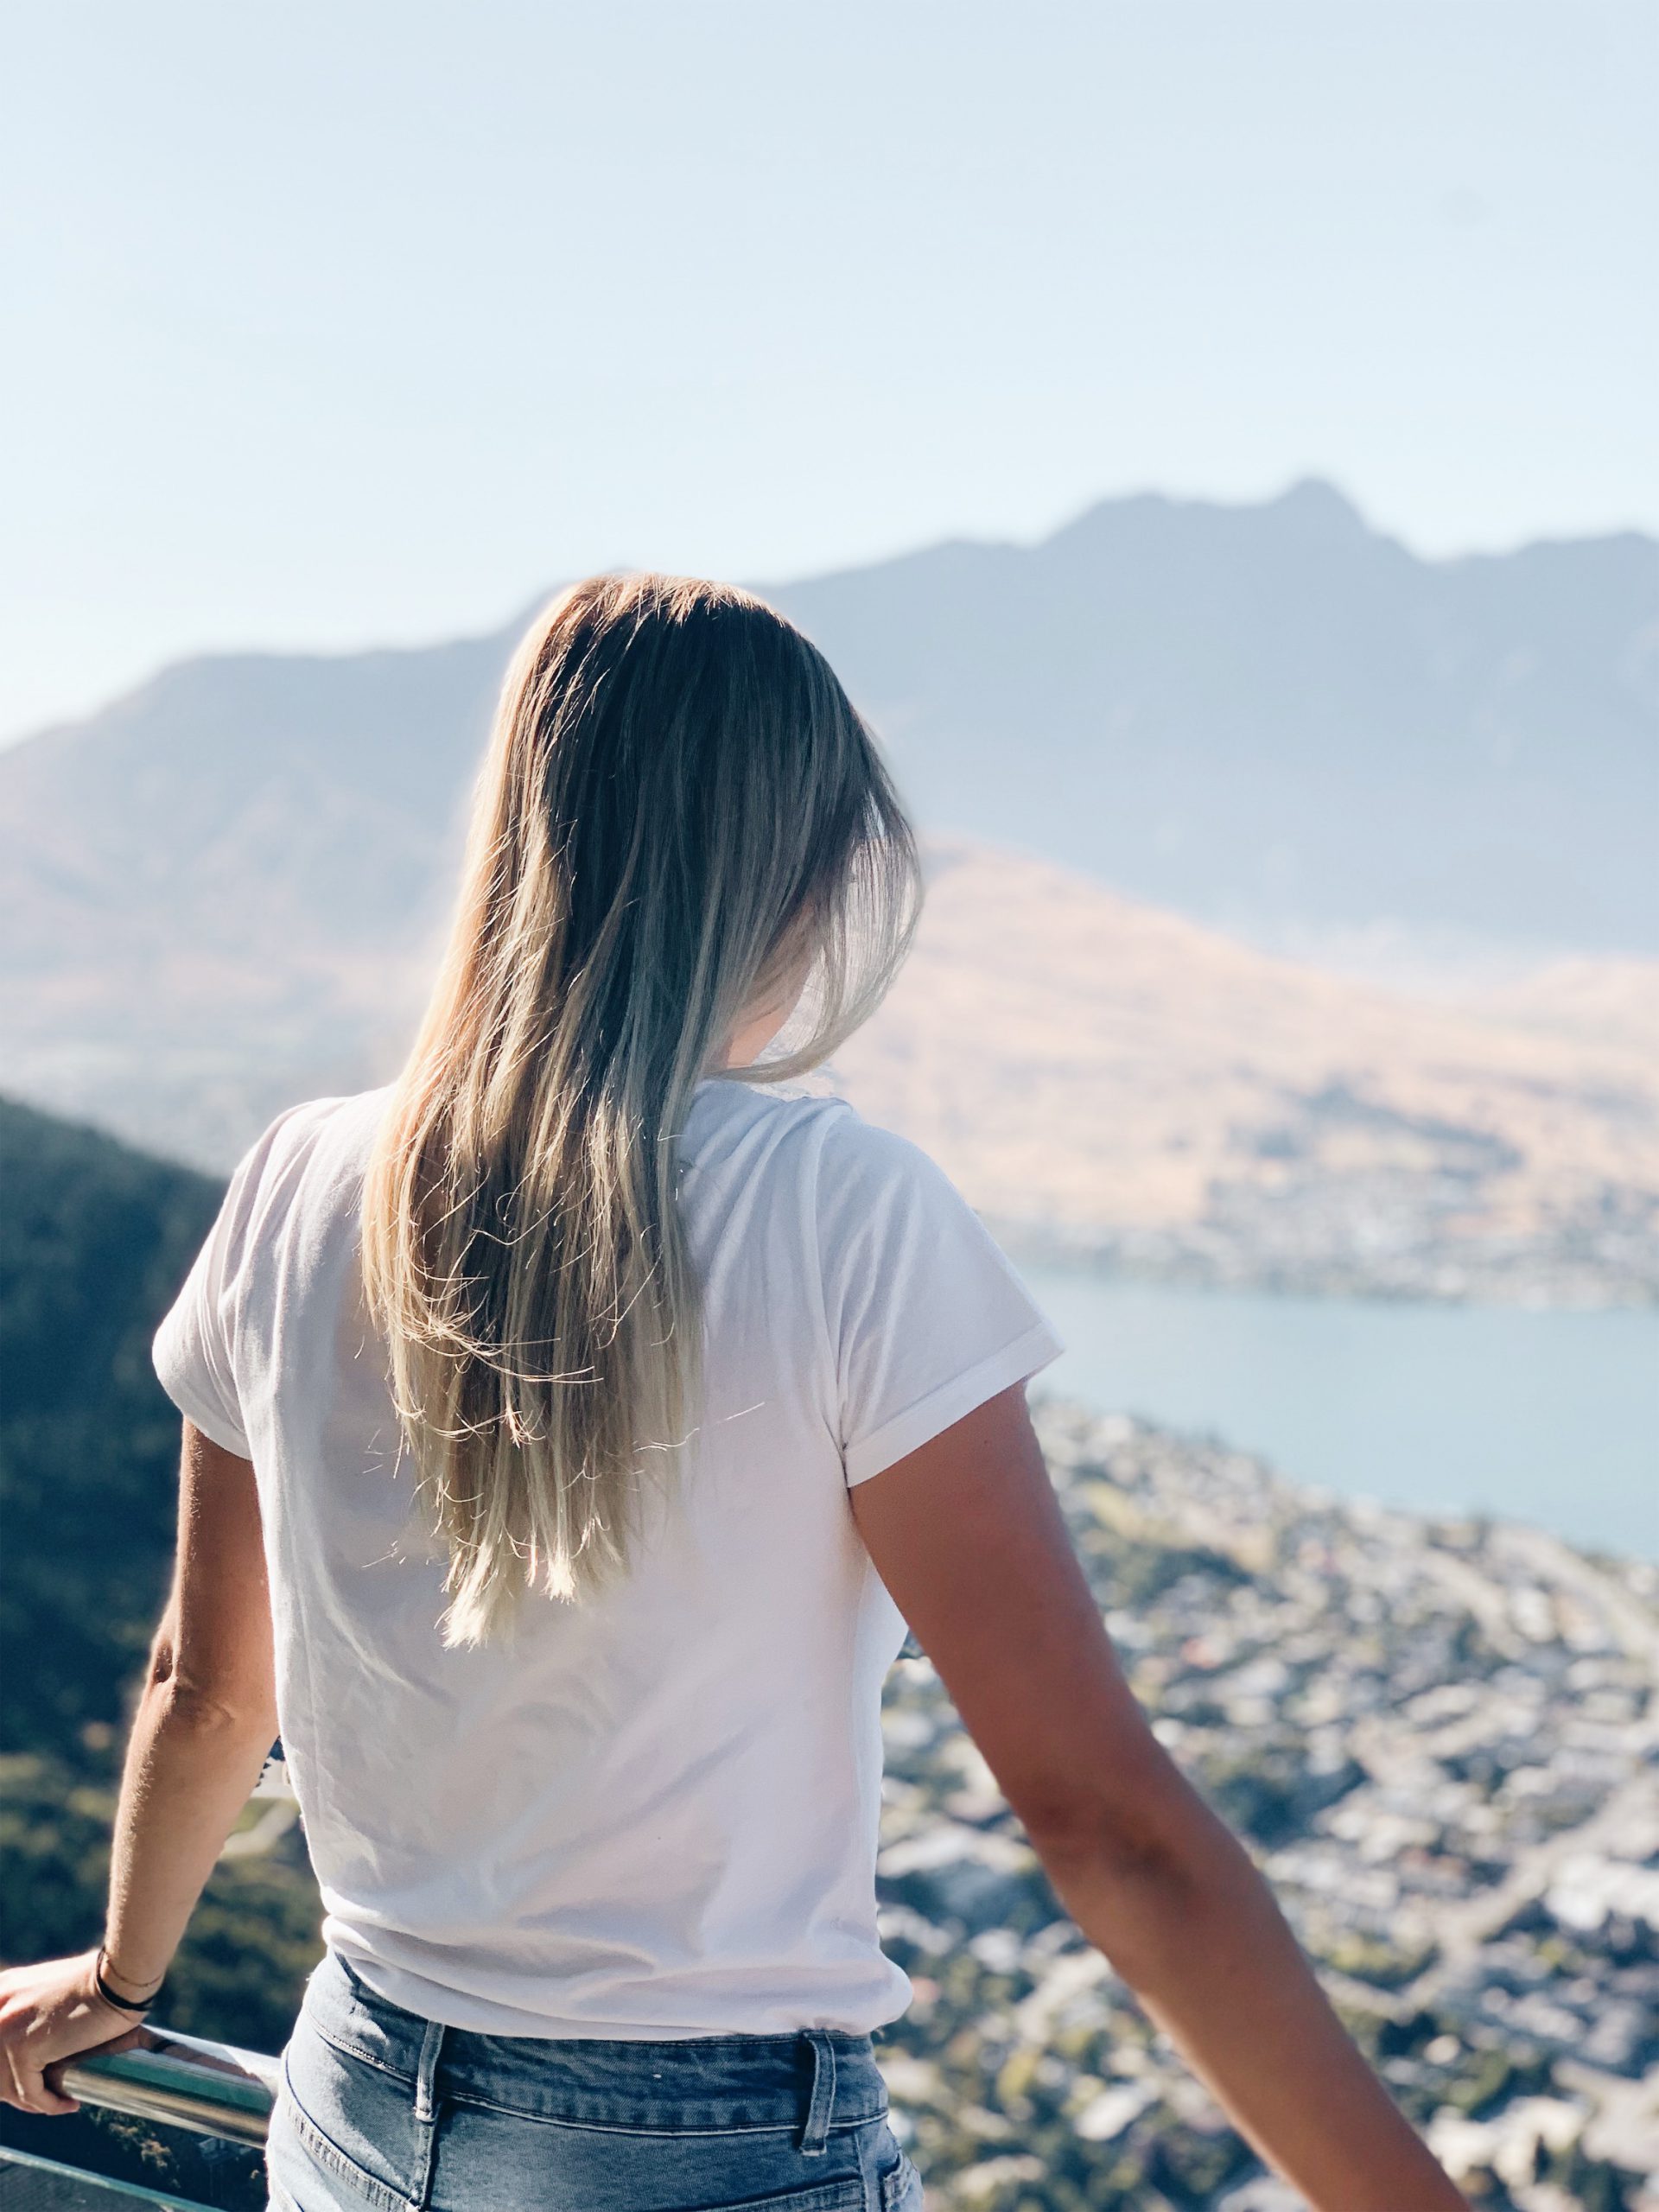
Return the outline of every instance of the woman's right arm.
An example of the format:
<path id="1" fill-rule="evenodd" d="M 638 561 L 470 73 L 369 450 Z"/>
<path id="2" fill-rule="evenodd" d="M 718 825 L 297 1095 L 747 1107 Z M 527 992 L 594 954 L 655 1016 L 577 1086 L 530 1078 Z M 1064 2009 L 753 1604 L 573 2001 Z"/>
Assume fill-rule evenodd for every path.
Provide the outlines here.
<path id="1" fill-rule="evenodd" d="M 1320 2212 L 1468 2212 L 1467 2205 L 1347 2034 L 1255 1862 L 1160 1745 L 1122 1673 L 1070 1539 L 1028 1417 L 1023 1385 L 1016 1384 L 849 1492 L 855 1520 L 878 1572 L 938 1673 L 1077 1927 L 1102 1950 L 1255 2149 Z"/>

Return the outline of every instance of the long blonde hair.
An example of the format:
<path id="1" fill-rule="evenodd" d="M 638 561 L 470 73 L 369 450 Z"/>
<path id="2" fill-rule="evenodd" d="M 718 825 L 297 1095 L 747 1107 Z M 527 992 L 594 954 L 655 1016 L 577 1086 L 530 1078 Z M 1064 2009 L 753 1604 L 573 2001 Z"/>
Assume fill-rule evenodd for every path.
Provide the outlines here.
<path id="1" fill-rule="evenodd" d="M 392 1399 L 434 1532 L 448 1551 L 445 1643 L 480 1644 L 507 1623 L 527 1589 L 577 1600 L 626 1567 L 646 1490 L 676 1466 L 697 1414 L 702 1371 L 701 1302 L 677 1208 L 679 1137 L 695 1087 L 715 1071 L 739 1019 L 805 969 L 805 1041 L 733 1074 L 777 1082 L 819 1065 L 874 1010 L 908 949 L 923 896 L 914 834 L 874 740 L 819 651 L 765 602 L 731 587 L 650 574 L 594 578 L 563 594 L 531 626 L 508 671 L 474 802 L 457 910 L 430 1003 L 377 1134 L 363 1193 L 362 1268 L 368 1308 L 387 1343 Z"/>

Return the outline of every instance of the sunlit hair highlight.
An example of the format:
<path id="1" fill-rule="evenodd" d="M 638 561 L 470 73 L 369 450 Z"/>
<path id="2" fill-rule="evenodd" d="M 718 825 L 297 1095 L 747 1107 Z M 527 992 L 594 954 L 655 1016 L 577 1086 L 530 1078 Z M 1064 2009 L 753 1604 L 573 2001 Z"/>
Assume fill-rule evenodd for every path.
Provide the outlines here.
<path id="1" fill-rule="evenodd" d="M 923 897 L 914 834 L 874 741 L 821 653 L 784 617 L 748 593 L 692 579 L 636 575 L 592 579 L 563 594 L 532 624 L 510 665 L 474 795 L 457 910 L 429 1007 L 378 1130 L 364 1189 L 362 1260 L 367 1307 L 385 1339 L 399 1427 L 432 1529 L 449 1555 L 442 1631 L 448 1645 L 484 1643 L 507 1624 L 527 1590 L 578 1601 L 626 1567 L 649 1493 L 671 1484 L 698 1416 L 702 1376 L 702 1303 L 678 1213 L 679 1140 L 696 1084 L 716 1071 L 741 1016 L 806 987 L 781 1048 L 731 1076 L 773 1083 L 818 1066 L 876 1007 L 909 948 Z"/>

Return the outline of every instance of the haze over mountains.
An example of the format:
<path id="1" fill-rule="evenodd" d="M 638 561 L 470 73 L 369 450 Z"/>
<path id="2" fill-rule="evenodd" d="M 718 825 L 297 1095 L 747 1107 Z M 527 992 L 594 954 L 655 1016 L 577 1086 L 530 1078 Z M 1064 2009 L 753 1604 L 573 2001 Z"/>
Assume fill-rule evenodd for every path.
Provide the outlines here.
<path id="1" fill-rule="evenodd" d="M 1124 899 L 1077 872 L 968 841 L 935 841 L 929 849 L 930 891 L 918 944 L 884 1007 L 836 1054 L 832 1077 L 871 1117 L 922 1142 L 1012 1243 L 1089 1250 L 1161 1275 L 1296 1288 L 1581 1300 L 1659 1296 L 1659 1065 L 1639 1027 L 1659 1019 L 1659 963 L 1584 963 L 1608 988 L 1585 1000 L 1604 1027 L 1563 1034 L 1548 969 L 1534 1000 L 1519 992 L 1491 1007 L 1416 1001 L 1272 957 L 1166 911 Z"/>
<path id="2" fill-rule="evenodd" d="M 1035 548 L 949 543 L 884 565 L 785 588 L 774 595 L 822 644 L 886 736 L 925 820 L 1027 847 L 1101 875 L 1121 890 L 1224 925 L 1390 919 L 1413 928 L 1598 950 L 1659 950 L 1659 884 L 1651 850 L 1659 810 L 1659 543 L 1635 534 L 1442 563 L 1424 562 L 1370 528 L 1338 492 L 1309 481 L 1262 507 L 1227 507 L 1153 497 L 1105 502 Z"/>
<path id="3" fill-rule="evenodd" d="M 1327 486 L 1307 485 L 1253 509 L 1144 498 L 1104 503 L 1039 547 L 947 544 L 877 567 L 770 591 L 824 646 L 882 734 L 924 828 L 947 834 L 917 972 L 844 1065 L 860 1103 L 937 1148 L 982 1207 L 1100 1240 L 1124 1231 L 1220 1238 L 1236 1262 L 1268 1220 L 1325 1224 L 1300 1251 L 1350 1242 L 1376 1212 L 1407 1237 L 1545 1238 L 1551 1266 L 1580 1267 L 1593 1223 L 1615 1240 L 1592 1268 L 1625 1281 L 1659 1207 L 1651 1042 L 1659 1029 L 1659 880 L 1650 861 L 1659 796 L 1659 546 L 1635 535 L 1433 564 L 1377 536 Z M 401 1058 L 448 909 L 467 799 L 517 621 L 498 635 L 410 652 L 213 657 L 177 666 L 99 714 L 0 752 L 1 1010 L 12 1091 L 176 1156 L 223 1168 L 281 1103 L 384 1078 Z M 1193 923 L 1319 934 L 1370 925 L 1572 955 L 1489 1010 L 1427 1014 L 1227 943 Z"/>

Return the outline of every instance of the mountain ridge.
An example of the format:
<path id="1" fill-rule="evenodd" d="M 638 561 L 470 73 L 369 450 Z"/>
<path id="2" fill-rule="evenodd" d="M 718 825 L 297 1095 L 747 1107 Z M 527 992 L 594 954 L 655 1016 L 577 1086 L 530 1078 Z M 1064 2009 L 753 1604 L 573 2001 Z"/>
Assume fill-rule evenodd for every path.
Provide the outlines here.
<path id="1" fill-rule="evenodd" d="M 1200 510 L 1222 513 L 1266 513 L 1313 498 L 1329 502 L 1374 542 L 1395 548 L 1411 562 L 1430 569 L 1468 568 L 1563 549 L 1613 548 L 1638 554 L 1659 550 L 1659 539 L 1633 525 L 1586 533 L 1550 532 L 1523 538 L 1512 546 L 1472 549 L 1452 554 L 1421 554 L 1400 536 L 1370 525 L 1361 508 L 1330 480 L 1313 474 L 1291 480 L 1282 490 L 1255 502 L 1170 493 L 1150 488 L 1093 499 L 1068 519 L 1030 537 L 953 534 L 919 545 L 804 575 L 751 582 L 750 588 L 766 597 L 855 576 L 879 577 L 920 561 L 974 553 L 1027 553 L 1086 535 L 1090 522 L 1107 511 Z M 435 640 L 377 640 L 342 646 L 263 645 L 211 647 L 163 661 L 148 674 L 78 714 L 54 716 L 0 741 L 0 756 L 73 729 L 145 696 L 152 688 L 180 670 L 246 664 L 308 662 L 325 666 L 348 661 L 371 661 L 478 646 L 495 648 L 518 634 L 537 609 L 564 587 L 557 582 L 523 600 L 520 611 L 507 620 Z M 640 564 L 614 563 L 622 571 Z"/>
<path id="2" fill-rule="evenodd" d="M 995 1000 L 1021 1053 L 963 1053 L 905 984 L 847 1064 L 904 1128 L 941 1147 L 981 1206 L 1096 1242 L 1154 1236 L 1161 1265 L 1354 1288 L 1351 1257 L 1383 1219 L 1394 1289 L 1433 1287 L 1452 1236 L 1451 1280 L 1643 1299 L 1659 1289 L 1659 1176 L 1646 1143 L 1659 901 L 1647 824 L 1659 815 L 1659 545 L 1632 537 L 1430 565 L 1376 532 L 1339 493 L 1310 482 L 1262 508 L 1145 497 L 1099 505 L 1033 549 L 968 543 L 772 592 L 823 645 L 873 720 L 927 838 L 973 848 L 982 912 L 949 890 L 919 959 L 970 1039 Z M 0 753 L 0 1012 L 20 1095 L 218 1167 L 296 1091 L 355 1090 L 399 1064 L 451 912 L 469 799 L 515 629 L 429 646 L 308 656 L 243 653 L 177 664 L 106 711 Z M 1486 933 L 1557 956 L 1553 978 L 1497 1007 L 1382 1012 L 1374 988 L 1319 971 L 1317 944 L 1379 912 L 1427 931 Z M 1248 923 L 1273 904 L 1298 923 L 1301 960 L 1274 968 Z M 978 1152 L 963 1151 L 938 1103 L 950 1085 L 984 1109 Z M 1054 1126 L 995 1130 L 1023 1084 Z M 1180 1160 L 1146 1114 L 1158 1099 L 1190 1126 Z M 1564 1100 L 1555 1125 L 1527 1096 L 1534 1079 Z M 1429 1050 L 1455 1035 L 1454 1080 Z M 1140 959 L 1139 1004 L 1114 991 Z M 1058 946 L 1068 983 L 1049 988 Z"/>
<path id="3" fill-rule="evenodd" d="M 901 783 L 925 825 L 1021 844 L 1217 925 L 1258 934 L 1291 920 L 1348 929 L 1380 921 L 1532 944 L 1541 953 L 1659 951 L 1659 901 L 1640 826 L 1659 801 L 1659 543 L 1634 531 L 1427 560 L 1372 527 L 1343 493 L 1315 477 L 1255 505 L 1145 493 L 1097 502 L 1034 543 L 960 537 L 813 577 L 758 587 L 821 643 L 882 735 Z M 58 762 L 90 747 L 89 767 L 129 743 L 161 757 L 200 721 L 306 755 L 308 721 L 331 734 L 331 770 L 439 780 L 426 803 L 454 815 L 512 645 L 538 598 L 506 627 L 433 644 L 294 654 L 245 650 L 177 661 L 95 715 L 31 734 L 0 752 L 0 803 L 37 817 L 62 798 Z"/>
<path id="4" fill-rule="evenodd" d="M 1659 543 L 1635 531 L 1428 561 L 1375 529 L 1339 491 L 1310 478 L 1263 504 L 1229 505 L 1150 493 L 1098 502 L 1035 543 L 957 537 L 874 563 L 759 588 L 820 643 L 881 735 L 922 823 L 1020 844 L 1216 925 L 1247 931 L 1297 918 L 1333 928 L 1382 920 L 1529 942 L 1558 953 L 1659 951 L 1659 896 L 1642 825 L 1659 810 Z M 202 723 L 305 760 L 323 732 L 332 774 L 424 782 L 426 806 L 454 817 L 527 607 L 509 626 L 445 642 L 325 653 L 231 652 L 175 663 L 99 714 L 23 738 L 0 753 L 0 796 L 14 812 L 62 810 L 61 760 L 84 753 L 91 766 L 136 744 L 151 768 Z"/>

